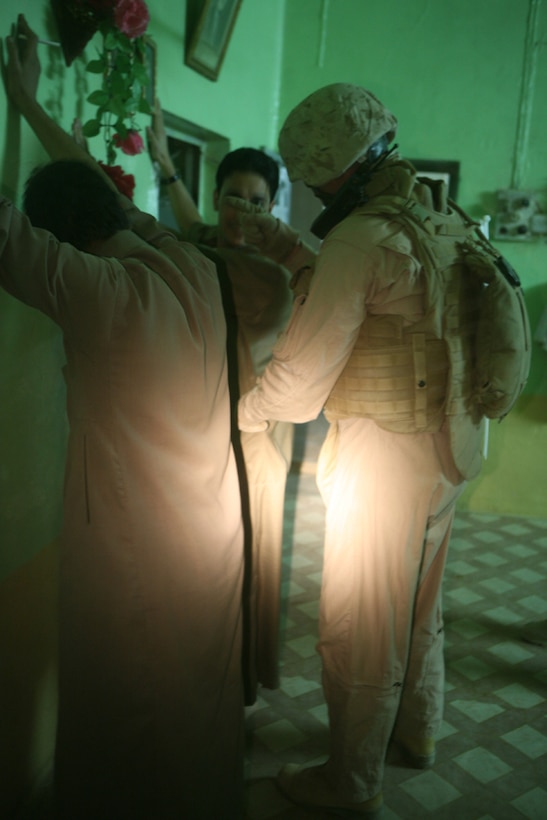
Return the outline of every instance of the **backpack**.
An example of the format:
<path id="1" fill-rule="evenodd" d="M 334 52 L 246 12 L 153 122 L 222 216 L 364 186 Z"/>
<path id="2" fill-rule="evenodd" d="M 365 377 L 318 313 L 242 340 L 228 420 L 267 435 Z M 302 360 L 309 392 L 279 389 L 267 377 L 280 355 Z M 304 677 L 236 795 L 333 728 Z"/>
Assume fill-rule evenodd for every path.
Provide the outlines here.
<path id="1" fill-rule="evenodd" d="M 503 419 L 513 407 L 522 392 L 528 377 L 531 359 L 531 329 L 519 277 L 507 260 L 493 247 L 477 227 L 475 242 L 464 242 L 462 248 L 467 268 L 471 274 L 477 276 L 483 284 L 475 344 L 474 383 L 474 400 L 484 416 L 490 419 Z"/>
<path id="2" fill-rule="evenodd" d="M 481 231 L 478 224 L 445 195 L 445 183 L 416 176 L 416 171 L 410 163 L 397 159 L 382 166 L 380 161 L 354 175 L 317 219 L 311 230 L 321 238 L 335 225 L 356 207 L 362 212 L 380 215 L 401 224 L 413 240 L 414 250 L 426 274 L 429 293 L 438 293 L 439 270 L 446 264 L 459 264 L 481 284 L 474 347 L 472 402 L 480 414 L 490 419 L 502 419 L 512 408 L 522 392 L 528 377 L 531 358 L 531 331 L 519 277 L 511 266 L 493 246 Z M 434 210 L 434 201 L 442 203 L 439 210 Z M 389 152 L 380 158 L 383 163 L 389 157 Z"/>
<path id="3" fill-rule="evenodd" d="M 447 200 L 448 214 L 443 214 L 422 205 L 414 199 L 397 196 L 373 199 L 364 207 L 371 212 L 381 214 L 402 224 L 413 239 L 416 252 L 433 290 L 439 269 L 436 264 L 444 255 L 438 244 L 444 240 L 456 246 L 461 262 L 470 276 L 476 277 L 482 285 L 474 343 L 473 388 L 472 402 L 483 416 L 490 419 L 503 419 L 511 409 L 524 389 L 529 373 L 531 357 L 531 330 L 519 277 L 513 268 L 491 244 L 475 222 L 451 200 Z M 446 256 L 451 256 L 448 244 Z M 419 179 L 424 184 L 430 180 Z"/>

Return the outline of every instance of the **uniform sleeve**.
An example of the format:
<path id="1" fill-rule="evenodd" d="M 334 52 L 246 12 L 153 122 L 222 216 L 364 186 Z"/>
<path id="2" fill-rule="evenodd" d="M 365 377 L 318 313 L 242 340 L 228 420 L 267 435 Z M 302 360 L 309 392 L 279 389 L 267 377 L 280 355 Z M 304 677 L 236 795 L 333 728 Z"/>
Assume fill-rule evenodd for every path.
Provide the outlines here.
<path id="1" fill-rule="evenodd" d="M 350 355 L 360 328 L 365 318 L 367 285 L 381 259 L 381 252 L 373 247 L 366 256 L 345 242 L 327 240 L 322 246 L 309 295 L 297 297 L 288 325 L 274 349 L 273 357 L 257 386 L 240 400 L 239 412 L 241 429 L 251 431 L 265 428 L 267 419 L 301 422 L 309 421 L 318 415 Z"/>
<path id="2" fill-rule="evenodd" d="M 189 228 L 186 239 L 191 243 L 205 245 L 212 248 L 217 249 L 218 245 L 218 227 L 201 222 L 194 222 Z"/>
<path id="3" fill-rule="evenodd" d="M 115 275 L 120 263 L 115 260 L 108 260 L 79 251 L 67 243 L 59 243 L 48 231 L 33 228 L 27 217 L 20 212 L 7 200 L 0 200 L 0 283 L 5 290 L 20 301 L 39 310 L 58 324 L 66 335 L 76 343 L 97 344 L 110 332 L 119 278 Z"/>

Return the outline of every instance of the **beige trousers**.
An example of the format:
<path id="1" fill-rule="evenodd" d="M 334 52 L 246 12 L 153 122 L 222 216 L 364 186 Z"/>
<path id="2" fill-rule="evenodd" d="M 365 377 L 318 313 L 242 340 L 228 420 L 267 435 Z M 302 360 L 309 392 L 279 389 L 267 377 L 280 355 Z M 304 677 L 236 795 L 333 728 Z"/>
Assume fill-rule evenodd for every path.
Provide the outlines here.
<path id="1" fill-rule="evenodd" d="M 320 456 L 317 480 L 327 506 L 324 564 L 321 598 L 318 649 L 322 657 L 324 694 L 328 705 L 330 730 L 330 755 L 328 770 L 334 787 L 344 799 L 360 802 L 381 791 L 386 750 L 394 729 L 420 736 L 434 736 L 441 722 L 443 706 L 443 625 L 441 603 L 441 586 L 455 503 L 463 487 L 459 473 L 446 474 L 450 460 L 446 441 L 441 434 L 397 434 L 384 431 L 369 419 L 349 419 L 332 424 Z"/>

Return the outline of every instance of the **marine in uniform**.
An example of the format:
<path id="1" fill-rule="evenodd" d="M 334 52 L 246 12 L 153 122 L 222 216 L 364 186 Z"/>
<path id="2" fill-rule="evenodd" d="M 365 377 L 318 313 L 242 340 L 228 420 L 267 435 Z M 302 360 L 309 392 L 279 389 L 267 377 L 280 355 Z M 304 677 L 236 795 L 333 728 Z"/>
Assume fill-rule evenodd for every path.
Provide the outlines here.
<path id="1" fill-rule="evenodd" d="M 288 797 L 300 804 L 373 816 L 381 809 L 383 775 L 387 746 L 394 738 L 414 766 L 431 766 L 443 711 L 443 628 L 441 586 L 456 502 L 468 479 L 477 475 L 481 465 L 482 414 L 473 401 L 472 357 L 479 283 L 467 275 L 458 249 L 469 233 L 469 220 L 449 209 L 444 185 L 418 178 L 415 169 L 390 147 L 397 130 L 397 119 L 371 92 L 350 84 L 332 84 L 310 95 L 290 113 L 280 133 L 279 148 L 292 181 L 302 179 L 327 205 L 315 227 L 323 239 L 308 293 L 298 295 L 290 320 L 258 385 L 240 399 L 239 418 L 242 430 L 263 429 L 269 419 L 307 422 L 323 411 L 331 424 L 318 463 L 318 484 L 327 507 L 318 649 L 322 659 L 324 692 L 329 712 L 330 752 L 326 764 L 312 767 L 288 766 L 279 775 L 279 786 Z"/>

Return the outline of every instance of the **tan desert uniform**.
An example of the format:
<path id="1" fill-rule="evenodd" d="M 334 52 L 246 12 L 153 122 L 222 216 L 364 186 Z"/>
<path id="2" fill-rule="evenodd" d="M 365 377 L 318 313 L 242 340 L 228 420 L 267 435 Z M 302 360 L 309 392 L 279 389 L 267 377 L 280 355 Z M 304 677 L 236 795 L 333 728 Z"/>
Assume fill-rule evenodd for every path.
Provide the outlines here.
<path id="1" fill-rule="evenodd" d="M 289 422 L 277 422 L 266 431 L 240 434 L 248 482 L 252 529 L 252 581 L 250 587 L 250 656 L 246 673 L 249 677 L 247 702 L 254 703 L 257 682 L 268 688 L 277 688 L 279 684 L 279 632 L 281 565 L 283 530 L 283 512 L 287 472 L 291 463 L 294 428 Z M 293 300 L 289 284 L 291 276 L 287 269 L 247 247 L 237 248 L 217 247 L 217 227 L 196 223 L 190 230 L 190 241 L 211 246 L 226 264 L 232 288 L 238 324 L 238 365 L 240 394 L 252 389 L 271 357 L 272 349 L 289 318 Z"/>
<path id="2" fill-rule="evenodd" d="M 456 500 L 464 487 L 464 477 L 455 466 L 450 437 L 441 418 L 433 431 L 397 433 L 384 428 L 364 414 L 333 420 L 320 455 L 317 479 L 327 506 L 325 549 L 319 626 L 325 696 L 328 704 L 331 735 L 329 775 L 341 799 L 357 803 L 376 796 L 381 789 L 386 748 L 393 729 L 410 736 L 434 736 L 441 722 L 443 699 L 443 626 L 441 606 L 441 583 Z M 393 344 L 398 328 L 409 327 L 424 317 L 424 279 L 410 240 L 398 224 L 357 210 L 333 228 L 322 243 L 309 296 L 298 299 L 289 324 L 258 387 L 241 399 L 239 420 L 243 429 L 260 428 L 261 420 L 270 418 L 305 422 L 317 416 L 333 391 L 337 387 L 363 329 L 382 316 L 393 320 Z M 366 376 L 378 390 L 394 386 L 393 363 Z M 467 454 L 474 475 L 477 443 L 474 452 Z M 457 432 L 452 440 L 466 451 L 468 436 L 459 443 Z M 389 184 L 384 185 L 383 195 L 389 195 Z"/>
<path id="3" fill-rule="evenodd" d="M 61 818 L 96 820 L 100 818 L 241 818 L 243 699 L 240 662 L 243 544 L 238 482 L 230 440 L 230 420 L 226 370 L 224 317 L 215 269 L 195 248 L 162 231 L 152 218 L 133 210 L 134 227 L 94 246 L 95 255 L 81 253 L 36 229 L 7 200 L 0 201 L 0 282 L 12 295 L 49 316 L 63 331 L 67 361 L 65 372 L 70 433 L 68 445 L 61 540 L 59 703 L 56 773 Z"/>

